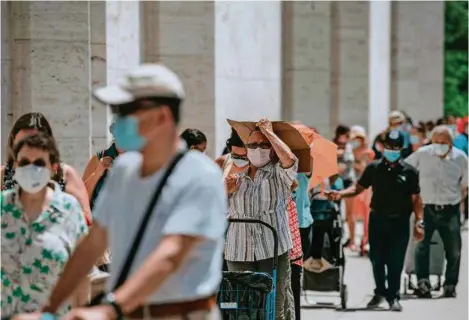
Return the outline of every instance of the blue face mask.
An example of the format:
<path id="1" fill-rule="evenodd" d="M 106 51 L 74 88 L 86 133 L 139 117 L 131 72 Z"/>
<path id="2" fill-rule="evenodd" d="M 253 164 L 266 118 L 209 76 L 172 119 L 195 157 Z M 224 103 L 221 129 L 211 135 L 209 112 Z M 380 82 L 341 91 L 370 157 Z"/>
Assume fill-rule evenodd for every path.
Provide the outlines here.
<path id="1" fill-rule="evenodd" d="M 410 143 L 413 144 L 417 144 L 421 141 L 420 140 L 419 136 L 415 135 L 411 135 L 410 138 Z"/>
<path id="2" fill-rule="evenodd" d="M 145 138 L 140 135 L 138 131 L 138 121 L 135 117 L 129 116 L 124 117 L 119 117 L 115 122 L 112 127 L 112 133 L 114 137 L 116 144 L 118 148 L 124 151 L 140 151 L 145 146 L 147 142 Z"/>
<path id="3" fill-rule="evenodd" d="M 399 150 L 394 150 L 384 149 L 383 155 L 385 159 L 389 161 L 389 162 L 393 162 L 397 161 L 400 157 L 401 155 L 401 151 Z"/>

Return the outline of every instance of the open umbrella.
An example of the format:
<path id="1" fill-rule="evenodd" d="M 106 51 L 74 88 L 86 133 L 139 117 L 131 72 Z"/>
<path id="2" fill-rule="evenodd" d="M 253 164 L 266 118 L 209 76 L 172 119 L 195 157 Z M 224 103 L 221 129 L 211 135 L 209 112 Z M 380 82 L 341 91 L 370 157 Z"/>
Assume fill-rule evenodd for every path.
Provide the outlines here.
<path id="1" fill-rule="evenodd" d="M 337 152 L 337 145 L 315 132 L 313 132 L 313 141 L 311 145 L 310 155 L 313 159 L 313 165 L 312 176 L 310 180 L 309 187 L 310 189 L 315 186 L 319 184 L 325 179 L 330 177 L 338 173 Z"/>
<path id="2" fill-rule="evenodd" d="M 291 150 L 299 160 L 298 172 L 311 172 L 311 165 L 310 148 L 300 132 L 293 126 L 289 123 L 282 121 L 273 121 L 272 126 L 275 133 L 284 143 L 288 145 Z M 228 119 L 227 120 L 230 125 L 238 134 L 243 142 L 246 144 L 251 133 L 256 127 L 256 122 L 242 121 L 236 121 Z"/>

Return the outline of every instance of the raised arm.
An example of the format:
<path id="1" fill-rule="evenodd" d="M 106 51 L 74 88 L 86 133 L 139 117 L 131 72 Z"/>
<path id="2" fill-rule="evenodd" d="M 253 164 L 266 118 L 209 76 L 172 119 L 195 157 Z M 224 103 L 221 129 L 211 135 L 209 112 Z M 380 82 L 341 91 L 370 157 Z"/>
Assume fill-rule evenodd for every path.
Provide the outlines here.
<path id="1" fill-rule="evenodd" d="M 272 123 L 267 119 L 262 119 L 257 124 L 261 131 L 266 137 L 272 145 L 272 147 L 279 159 L 282 168 L 289 168 L 293 166 L 296 160 L 296 157 L 288 146 L 273 132 Z"/>

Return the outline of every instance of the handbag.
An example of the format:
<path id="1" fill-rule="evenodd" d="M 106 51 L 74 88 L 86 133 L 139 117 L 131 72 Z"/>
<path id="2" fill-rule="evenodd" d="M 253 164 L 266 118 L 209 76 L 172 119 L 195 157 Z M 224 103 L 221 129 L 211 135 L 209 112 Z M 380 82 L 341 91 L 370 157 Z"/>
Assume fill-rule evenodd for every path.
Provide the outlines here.
<path id="1" fill-rule="evenodd" d="M 122 285 L 126 280 L 129 273 L 145 232 L 147 224 L 151 217 L 154 210 L 154 208 L 160 197 L 163 189 L 168 179 L 174 170 L 176 166 L 187 152 L 183 151 L 175 157 L 169 166 L 151 199 L 143 217 L 128 254 L 120 272 L 118 279 L 113 288 L 113 292 Z M 102 301 L 106 294 L 104 291 L 93 297 L 88 306 L 93 306 L 101 304 Z"/>

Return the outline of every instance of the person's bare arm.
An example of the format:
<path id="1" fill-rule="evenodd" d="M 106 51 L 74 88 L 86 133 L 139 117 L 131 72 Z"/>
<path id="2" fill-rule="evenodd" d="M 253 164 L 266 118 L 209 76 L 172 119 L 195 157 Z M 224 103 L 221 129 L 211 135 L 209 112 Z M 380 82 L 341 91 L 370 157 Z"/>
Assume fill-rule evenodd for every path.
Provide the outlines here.
<path id="1" fill-rule="evenodd" d="M 88 194 L 85 186 L 81 178 L 75 169 L 68 165 L 64 165 L 64 174 L 66 185 L 65 192 L 66 192 L 74 196 L 78 201 L 83 211 L 83 214 L 88 224 L 90 224 L 92 219 L 91 216 L 91 212 Z"/>
<path id="2" fill-rule="evenodd" d="M 280 164 L 282 168 L 289 168 L 294 165 L 297 158 L 296 157 L 291 150 L 273 131 L 272 125 L 270 121 L 266 119 L 262 119 L 258 124 L 261 131 L 266 137 L 269 141 L 271 143 L 272 147 L 279 159 Z"/>
<path id="3" fill-rule="evenodd" d="M 124 314 L 128 314 L 140 306 L 143 305 L 149 296 L 160 288 L 164 282 L 172 274 L 178 270 L 193 249 L 199 242 L 203 238 L 183 235 L 167 235 L 162 240 L 159 245 L 138 270 L 119 288 L 115 292 L 116 301 L 121 307 Z"/>
<path id="4" fill-rule="evenodd" d="M 86 281 L 88 274 L 92 269 L 96 262 L 104 253 L 108 246 L 107 231 L 96 223 L 90 228 L 89 233 L 85 236 L 79 244 L 66 265 L 63 272 L 51 294 L 49 300 L 43 308 L 43 312 L 48 312 L 55 313 L 62 304 L 75 293 L 79 286 L 83 284 Z"/>
<path id="5" fill-rule="evenodd" d="M 423 212 L 423 202 L 421 197 L 420 194 L 414 194 L 413 196 L 412 194 L 413 211 L 415 215 L 415 219 L 416 221 L 423 220 L 424 213 Z"/>
<path id="6" fill-rule="evenodd" d="M 341 198 L 347 198 L 356 196 L 363 192 L 366 188 L 357 183 L 355 183 L 355 184 L 348 188 L 344 190 L 338 192 Z"/>
<path id="7" fill-rule="evenodd" d="M 82 179 L 84 183 L 89 198 L 91 199 L 94 189 L 97 183 L 102 176 L 104 172 L 105 171 L 99 170 L 97 170 L 99 166 L 99 161 L 100 161 L 96 155 L 94 155 L 89 161 L 86 168 L 85 169 Z"/>
<path id="8" fill-rule="evenodd" d="M 224 164 L 226 160 L 226 155 L 225 155 L 218 157 L 215 161 L 220 168 L 223 169 Z"/>

